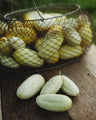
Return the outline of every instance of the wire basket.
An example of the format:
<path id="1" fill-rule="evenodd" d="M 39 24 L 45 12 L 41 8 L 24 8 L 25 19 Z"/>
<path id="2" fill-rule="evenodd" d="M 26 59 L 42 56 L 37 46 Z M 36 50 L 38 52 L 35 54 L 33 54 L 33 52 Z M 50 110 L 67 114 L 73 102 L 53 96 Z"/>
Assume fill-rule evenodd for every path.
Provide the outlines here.
<path id="1" fill-rule="evenodd" d="M 29 71 L 34 72 L 55 68 L 61 66 L 66 65 L 73 62 L 78 59 L 80 59 L 83 54 L 89 49 L 92 42 L 94 38 L 94 27 L 92 19 L 89 14 L 85 12 L 80 9 L 80 6 L 76 5 L 72 0 L 72 3 L 51 4 L 40 6 L 37 7 L 34 1 L 34 0 L 33 1 L 35 7 L 33 8 L 20 10 L 11 12 L 4 15 L 4 19 L 1 19 L 0 24 L 0 36 L 1 34 L 0 43 L 0 61 L 1 63 L 0 68 L 3 69 L 11 71 L 19 71 L 24 72 Z"/>

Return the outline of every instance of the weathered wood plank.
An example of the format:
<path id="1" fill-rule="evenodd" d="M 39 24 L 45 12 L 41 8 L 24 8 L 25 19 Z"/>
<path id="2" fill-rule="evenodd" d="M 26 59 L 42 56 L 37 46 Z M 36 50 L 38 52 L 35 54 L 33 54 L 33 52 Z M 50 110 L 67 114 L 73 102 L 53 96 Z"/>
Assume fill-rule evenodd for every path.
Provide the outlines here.
<path id="1" fill-rule="evenodd" d="M 1 90 L 0 92 L 0 120 L 2 120 L 2 116 L 1 109 Z"/>
<path id="2" fill-rule="evenodd" d="M 74 98 L 73 103 L 72 109 L 70 111 L 69 109 L 69 114 L 72 119 L 73 120 L 96 120 L 96 48 L 93 46 L 89 52 L 89 53 L 85 55 L 85 57 L 78 63 L 80 64 L 74 64 L 74 68 L 71 68 L 72 70 L 70 77 L 76 82 L 80 89 L 80 95 L 78 97 Z M 77 77 L 76 78 L 76 79 L 73 78 Z M 72 76 L 73 75 L 75 76 Z"/>
<path id="3" fill-rule="evenodd" d="M 35 103 L 35 100 L 36 96 L 26 102 L 27 101 L 21 101 L 17 99 L 15 93 L 18 86 L 21 82 L 29 76 L 31 75 L 31 73 L 21 74 L 18 73 L 18 74 L 13 73 L 1 72 L 2 73 L 1 78 L 3 79 L 2 84 L 4 86 L 5 86 L 2 90 L 3 90 L 3 100 L 4 98 L 3 104 L 4 116 L 4 120 L 10 120 L 8 119 L 15 120 L 19 120 L 17 119 L 24 120 L 28 119 L 41 120 L 57 120 L 55 119 L 62 120 L 95 120 L 96 118 L 96 76 L 96 47 L 93 45 L 88 53 L 80 60 L 67 66 L 52 70 L 39 73 L 42 74 L 46 80 L 47 80 L 54 75 L 58 74 L 58 71 L 61 70 L 63 75 L 64 74 L 67 75 L 69 77 L 77 84 L 80 89 L 80 95 L 77 97 L 72 97 L 73 103 L 72 109 L 69 110 L 69 117 L 66 111 L 66 113 L 54 113 L 48 112 L 37 107 Z M 10 92 L 9 97 L 8 95 L 7 89 L 8 89 Z M 13 91 L 10 91 L 12 88 Z M 27 113 L 27 116 L 24 115 Z M 7 80 L 7 81 L 5 80 L 6 78 Z M 0 116 L 1 118 L 1 113 Z M 12 87 L 13 85 L 13 89 Z M 11 109 L 8 109 L 9 108 Z"/>

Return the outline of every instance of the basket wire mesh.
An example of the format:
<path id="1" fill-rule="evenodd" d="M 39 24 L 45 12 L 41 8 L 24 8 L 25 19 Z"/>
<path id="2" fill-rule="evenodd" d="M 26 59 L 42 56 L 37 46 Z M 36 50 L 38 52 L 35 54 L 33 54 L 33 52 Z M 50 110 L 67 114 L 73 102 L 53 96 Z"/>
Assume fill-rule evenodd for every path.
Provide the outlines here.
<path id="1" fill-rule="evenodd" d="M 92 19 L 90 15 L 80 9 L 80 6 L 76 5 L 73 0 L 71 1 L 73 2 L 69 4 L 67 3 L 51 4 L 40 6 L 37 7 L 34 1 L 34 0 L 33 1 L 35 7 L 33 8 L 26 9 L 15 11 L 13 11 L 4 15 L 4 18 L 0 20 L 0 61 L 1 63 L 0 68 L 3 69 L 11 71 L 20 71 L 18 72 L 30 71 L 32 72 L 45 70 L 55 68 L 57 67 L 66 65 L 75 61 L 76 60 L 81 58 L 81 57 L 90 47 L 94 38 L 94 27 Z"/>

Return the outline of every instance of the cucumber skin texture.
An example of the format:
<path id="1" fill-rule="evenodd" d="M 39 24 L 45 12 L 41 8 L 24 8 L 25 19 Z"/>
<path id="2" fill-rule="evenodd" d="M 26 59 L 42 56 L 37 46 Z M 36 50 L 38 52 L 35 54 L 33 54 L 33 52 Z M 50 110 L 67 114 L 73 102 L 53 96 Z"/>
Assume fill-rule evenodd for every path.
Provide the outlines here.
<path id="1" fill-rule="evenodd" d="M 62 86 L 62 80 L 61 76 L 57 75 L 48 80 L 48 82 L 43 86 L 41 90 L 40 95 L 47 94 L 56 94 Z"/>
<path id="2" fill-rule="evenodd" d="M 70 109 L 72 105 L 72 100 L 68 97 L 66 95 L 54 94 L 47 94 L 45 95 L 41 95 L 36 98 L 36 102 L 38 106 L 46 110 L 56 112 L 62 112 L 66 111 Z"/>
<path id="3" fill-rule="evenodd" d="M 45 83 L 45 82 L 44 78 L 40 75 L 39 74 L 35 74 L 31 76 L 24 81 L 18 88 L 16 92 L 17 97 L 21 99 L 28 99 L 32 97 L 37 93 L 39 92 L 42 87 Z"/>

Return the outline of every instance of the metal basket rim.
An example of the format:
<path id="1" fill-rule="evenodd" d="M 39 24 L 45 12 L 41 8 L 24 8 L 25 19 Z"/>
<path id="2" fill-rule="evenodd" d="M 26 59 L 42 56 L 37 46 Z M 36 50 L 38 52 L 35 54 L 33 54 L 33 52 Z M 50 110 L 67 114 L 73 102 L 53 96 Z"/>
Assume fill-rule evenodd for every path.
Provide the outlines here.
<path id="1" fill-rule="evenodd" d="M 56 69 L 61 67 L 65 67 L 65 66 L 73 63 L 79 60 L 83 57 L 85 53 L 84 53 L 79 56 L 68 60 L 62 61 L 64 60 L 60 60 L 63 62 L 61 64 L 57 63 L 56 64 L 58 65 L 52 64 L 49 65 L 52 67 L 49 67 L 41 66 L 40 68 L 36 68 L 32 67 L 34 68 L 28 67 L 30 68 L 22 66 L 20 68 L 16 69 L 14 69 L 3 66 L 0 64 L 1 66 L 0 65 L 0 70 L 6 71 L 7 72 L 11 72 L 24 73 L 28 73 L 32 72 L 30 73 L 44 72 L 44 71 Z M 48 63 L 46 63 L 47 65 L 48 66 Z M 59 60 L 59 62 L 60 62 L 60 61 Z M 66 62 L 65 63 L 65 61 L 66 61 Z"/>
<path id="2" fill-rule="evenodd" d="M 75 5 L 66 3 L 58 3 L 60 4 L 56 3 L 58 4 L 51 4 L 47 5 L 51 7 L 53 6 L 57 6 L 56 5 L 62 6 L 66 5 L 70 7 L 70 8 L 74 6 L 75 10 L 72 11 L 65 14 L 64 14 L 57 16 L 49 18 L 44 18 L 44 20 L 52 19 L 64 16 L 67 16 L 75 13 L 79 11 L 80 11 L 80 6 L 76 4 Z M 4 20 L 7 21 L 41 21 L 41 19 L 30 20 L 16 19 L 17 20 L 12 19 L 9 17 L 10 15 L 22 12 L 26 11 L 30 10 L 28 11 L 35 10 L 35 7 L 32 8 L 24 9 L 13 11 L 9 13 L 6 13 L 4 16 Z M 42 8 L 47 6 L 45 5 L 41 5 L 43 6 L 38 6 L 38 8 Z"/>

